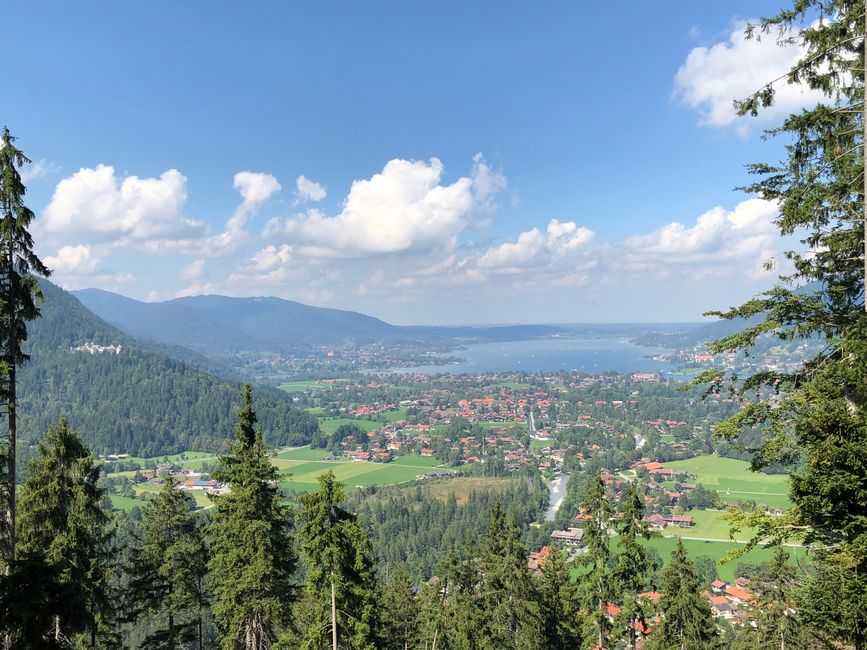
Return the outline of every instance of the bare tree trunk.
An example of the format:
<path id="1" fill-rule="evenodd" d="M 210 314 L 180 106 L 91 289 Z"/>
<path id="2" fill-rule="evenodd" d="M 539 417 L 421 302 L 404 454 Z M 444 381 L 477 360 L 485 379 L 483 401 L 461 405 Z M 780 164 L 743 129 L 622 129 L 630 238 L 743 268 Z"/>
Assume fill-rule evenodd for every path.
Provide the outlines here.
<path id="1" fill-rule="evenodd" d="M 8 576 L 15 558 L 16 532 L 16 462 L 17 428 L 16 402 L 17 384 L 16 370 L 17 358 L 17 344 L 16 335 L 17 331 L 16 286 L 13 266 L 14 260 L 10 241 L 7 259 L 10 303 L 7 307 L 10 318 L 7 345 L 8 364 L 7 409 L 8 424 L 7 477 L 7 503 L 6 520 L 7 528 L 6 571 Z"/>
<path id="2" fill-rule="evenodd" d="M 173 613 L 169 613 L 169 650 L 174 650 L 175 646 L 174 618 Z"/>
<path id="3" fill-rule="evenodd" d="M 336 613 L 336 594 L 334 578 L 334 571 L 332 567 L 331 572 L 331 616 L 332 638 L 332 650 L 338 650 L 337 620 Z"/>

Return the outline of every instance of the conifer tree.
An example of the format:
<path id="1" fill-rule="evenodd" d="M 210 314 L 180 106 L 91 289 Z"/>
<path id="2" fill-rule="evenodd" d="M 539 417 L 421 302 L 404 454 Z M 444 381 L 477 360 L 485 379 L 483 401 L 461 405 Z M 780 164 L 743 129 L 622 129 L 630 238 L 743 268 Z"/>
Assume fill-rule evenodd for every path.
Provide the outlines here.
<path id="1" fill-rule="evenodd" d="M 291 514 L 276 486 L 278 474 L 262 438 L 253 409 L 251 387 L 246 385 L 235 428 L 236 441 L 229 444 L 229 454 L 220 458 L 218 468 L 212 476 L 229 487 L 229 493 L 215 497 L 215 506 L 209 531 L 211 555 L 208 565 L 211 577 L 214 617 L 223 636 L 222 647 L 228 650 L 259 650 L 269 647 L 289 622 L 291 604 L 295 592 L 293 578 L 296 562 L 291 535 Z"/>
<path id="2" fill-rule="evenodd" d="M 93 457 L 84 446 L 78 433 L 70 429 L 65 419 L 49 428 L 44 440 L 38 444 L 38 454 L 28 466 L 29 474 L 21 489 L 18 545 L 17 554 L 24 563 L 23 568 L 47 579 L 33 585 L 34 590 L 46 588 L 56 593 L 30 596 L 54 603 L 56 610 L 42 613 L 51 615 L 51 629 L 42 632 L 55 643 L 72 639 L 78 634 L 89 632 L 92 639 L 101 630 L 106 628 L 111 608 L 107 598 L 108 561 L 107 554 L 107 516 L 100 506 L 102 492 L 97 486 L 100 470 Z M 63 595 L 62 599 L 57 596 L 58 589 Z"/>
<path id="3" fill-rule="evenodd" d="M 581 557 L 580 562 L 589 567 L 589 571 L 582 579 L 582 608 L 585 614 L 584 623 L 585 643 L 594 643 L 599 650 L 605 650 L 609 630 L 608 607 L 614 592 L 611 573 L 608 565 L 610 557 L 609 534 L 612 505 L 600 473 L 595 474 L 583 503 L 585 518 L 583 527 L 586 552 Z"/>
<path id="4" fill-rule="evenodd" d="M 3 558 L 8 564 L 14 560 L 16 547 L 17 366 L 27 359 L 20 346 L 27 338 L 27 323 L 40 315 L 34 299 L 42 297 L 34 274 L 47 278 L 51 274 L 33 250 L 33 241 L 28 229 L 35 214 L 23 203 L 26 190 L 18 169 L 31 162 L 15 144 L 15 139 L 4 126 L 0 140 L 0 403 L 5 410 L 7 425 L 5 449 L 0 446 L 0 454 L 5 455 L 5 467 L 0 474 L 4 510 L 3 543 Z"/>
<path id="5" fill-rule="evenodd" d="M 320 490 L 300 497 L 301 505 L 299 534 L 306 570 L 306 603 L 314 609 L 307 615 L 311 619 L 303 633 L 305 646 L 313 649 L 347 647 L 363 650 L 374 650 L 377 620 L 375 597 L 375 580 L 374 567 L 368 535 L 358 522 L 356 516 L 341 507 L 345 497 L 342 485 L 330 470 L 319 477 Z"/>
<path id="6" fill-rule="evenodd" d="M 400 565 L 394 574 L 381 590 L 378 600 L 381 613 L 381 631 L 380 635 L 381 647 L 385 650 L 408 650 L 415 647 L 418 636 L 419 618 L 419 606 L 411 577 L 404 567 Z"/>
<path id="7" fill-rule="evenodd" d="M 541 648 L 542 639 L 539 606 L 535 591 L 535 585 L 527 566 L 528 551 L 521 541 L 518 529 L 513 522 L 508 520 L 499 502 L 494 505 L 489 525 L 481 546 L 481 573 L 480 592 L 484 626 L 482 647 L 494 649 L 512 645 L 526 649 Z"/>
<path id="8" fill-rule="evenodd" d="M 620 613 L 620 622 L 625 623 L 629 640 L 629 647 L 633 650 L 637 647 L 639 625 L 643 627 L 646 622 L 646 605 L 638 596 L 650 587 L 650 577 L 657 568 L 650 558 L 646 547 L 641 544 L 639 540 L 650 540 L 654 535 L 644 518 L 644 505 L 636 484 L 632 481 L 625 490 L 622 518 L 619 522 L 619 544 L 621 551 L 617 556 L 613 576 L 617 592 L 623 604 Z"/>
<path id="9" fill-rule="evenodd" d="M 682 540 L 678 538 L 676 549 L 672 552 L 670 564 L 663 571 L 661 582 L 662 595 L 659 606 L 663 620 L 653 628 L 648 647 L 654 650 L 715 650 L 720 647 L 720 637 L 712 616 L 709 603 L 703 596 L 701 586 L 695 566 L 688 559 Z"/>
<path id="10" fill-rule="evenodd" d="M 776 547 L 773 559 L 751 580 L 751 587 L 756 597 L 759 617 L 757 629 L 757 642 L 755 647 L 761 650 L 806 650 L 812 646 L 815 640 L 810 638 L 808 627 L 798 617 L 796 598 L 796 593 L 800 586 L 797 580 L 794 567 L 788 562 L 790 556 L 783 547 Z"/>
<path id="11" fill-rule="evenodd" d="M 799 46 L 804 53 L 783 78 L 772 80 L 736 105 L 741 113 L 755 115 L 773 103 L 777 87 L 784 83 L 805 85 L 823 97 L 818 104 L 787 117 L 766 135 L 785 141 L 785 153 L 782 162 L 754 164 L 749 169 L 758 179 L 743 189 L 778 206 L 777 226 L 782 237 L 798 236 L 802 244 L 784 253 L 793 270 L 772 289 L 740 305 L 715 314 L 727 319 L 754 318 L 758 323 L 711 346 L 713 352 L 750 349 L 761 335 L 786 340 L 821 339 L 822 350 L 796 370 L 762 370 L 745 379 L 712 370 L 700 377 L 714 393 L 725 385 L 738 397 L 752 402 L 734 417 L 717 427 L 717 433 L 737 443 L 742 431 L 759 430 L 765 434 L 753 459 L 753 468 L 796 463 L 789 494 L 794 506 L 782 518 L 755 511 L 734 518 L 735 526 L 756 528 L 756 540 L 781 542 L 795 535 L 813 547 L 814 573 L 800 606 L 805 612 L 823 605 L 811 622 L 840 642 L 867 648 L 867 465 L 862 461 L 867 455 L 867 316 L 865 232 L 867 178 L 865 174 L 865 4 L 863 0 L 793 0 L 785 9 L 746 28 L 748 38 L 775 38 L 779 44 Z"/>
<path id="12" fill-rule="evenodd" d="M 151 628 L 144 647 L 165 648 L 173 649 L 180 646 L 180 640 L 195 640 L 199 650 L 203 648 L 202 628 L 204 611 L 207 604 L 204 586 L 207 569 L 207 555 L 202 532 L 194 511 L 195 503 L 190 495 L 179 490 L 171 477 L 167 476 L 159 493 L 142 509 L 141 542 L 133 561 L 129 600 L 136 604 L 136 614 L 146 612 L 163 623 Z"/>
<path id="13" fill-rule="evenodd" d="M 541 574 L 538 587 L 539 599 L 543 628 L 544 647 L 553 650 L 568 650 L 581 647 L 580 601 L 578 597 L 577 585 L 571 578 L 565 553 L 556 546 L 552 546 L 549 553 L 540 566 Z"/>

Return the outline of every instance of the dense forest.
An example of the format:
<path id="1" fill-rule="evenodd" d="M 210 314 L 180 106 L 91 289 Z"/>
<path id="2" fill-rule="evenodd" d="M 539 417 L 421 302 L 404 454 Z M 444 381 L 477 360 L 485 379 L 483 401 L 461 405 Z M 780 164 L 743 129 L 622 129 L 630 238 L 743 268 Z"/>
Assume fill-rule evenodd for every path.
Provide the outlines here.
<path id="1" fill-rule="evenodd" d="M 97 453 L 124 453 L 148 457 L 188 450 L 220 451 L 231 432 L 230 424 L 240 384 L 195 369 L 187 363 L 150 349 L 146 343 L 123 334 L 85 309 L 76 298 L 45 280 L 41 284 L 45 300 L 39 304 L 42 316 L 32 323 L 24 349 L 32 358 L 19 369 L 19 386 L 22 439 L 37 440 L 52 422 L 64 413 L 81 428 L 86 443 Z M 289 397 L 274 388 L 257 390 L 256 406 L 266 440 L 273 446 L 308 444 L 318 429 L 318 421 L 304 410 L 292 408 Z M 72 349 L 89 343 L 121 346 L 121 352 L 92 353 Z"/>

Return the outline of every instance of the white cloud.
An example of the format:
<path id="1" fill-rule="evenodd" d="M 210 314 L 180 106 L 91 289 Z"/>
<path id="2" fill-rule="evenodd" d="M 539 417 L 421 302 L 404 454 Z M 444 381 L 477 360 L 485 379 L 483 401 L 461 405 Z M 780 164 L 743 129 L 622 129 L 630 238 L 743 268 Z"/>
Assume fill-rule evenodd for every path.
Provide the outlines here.
<path id="1" fill-rule="evenodd" d="M 94 168 L 84 168 L 59 182 L 40 222 L 42 227 L 50 233 L 73 233 L 80 238 L 88 236 L 104 240 L 124 240 L 128 242 L 142 242 L 162 238 L 187 237 L 201 235 L 205 228 L 204 222 L 187 219 L 180 211 L 187 198 L 186 178 L 177 170 L 171 168 L 156 178 L 141 178 L 136 176 L 118 177 L 113 167 L 101 164 Z"/>
<path id="2" fill-rule="evenodd" d="M 25 185 L 35 180 L 41 179 L 59 172 L 61 167 L 44 159 L 40 159 L 24 167 L 20 172 L 21 180 Z"/>
<path id="3" fill-rule="evenodd" d="M 243 199 L 242 203 L 238 206 L 227 223 L 226 230 L 232 232 L 238 232 L 262 204 L 281 189 L 281 185 L 273 175 L 265 173 L 245 171 L 235 173 L 233 187 L 239 191 Z"/>
<path id="4" fill-rule="evenodd" d="M 688 227 L 679 222 L 669 223 L 648 234 L 628 238 L 616 254 L 628 268 L 641 271 L 673 266 L 692 268 L 695 273 L 706 274 L 720 272 L 727 273 L 745 271 L 752 274 L 758 274 L 764 261 L 772 257 L 780 244 L 778 230 L 774 222 L 777 215 L 776 203 L 759 199 L 748 199 L 736 205 L 732 211 L 718 206 L 699 216 L 694 226 Z"/>
<path id="5" fill-rule="evenodd" d="M 308 179 L 303 175 L 297 177 L 296 182 L 296 205 L 302 203 L 310 201 L 315 202 L 322 200 L 327 196 L 326 189 L 320 184 Z"/>
<path id="6" fill-rule="evenodd" d="M 204 232 L 193 238 L 155 239 L 142 243 L 141 247 L 151 254 L 165 254 L 170 251 L 174 251 L 191 256 L 214 258 L 238 252 L 249 239 L 249 235 L 245 228 L 250 219 L 256 214 L 263 204 L 282 188 L 274 176 L 266 173 L 243 171 L 234 175 L 233 187 L 241 193 L 242 200 L 227 221 L 222 232 L 210 235 Z"/>
<path id="7" fill-rule="evenodd" d="M 200 258 L 193 261 L 182 269 L 177 278 L 182 281 L 189 281 L 198 279 L 203 275 L 205 260 Z"/>
<path id="8" fill-rule="evenodd" d="M 332 257 L 361 257 L 371 255 L 407 252 L 421 252 L 454 247 L 461 232 L 470 225 L 474 214 L 485 207 L 491 195 L 502 187 L 506 180 L 491 172 L 480 156 L 474 160 L 473 177 L 461 177 L 449 186 L 441 183 L 444 172 L 444 166 L 436 157 L 427 162 L 396 159 L 389 161 L 381 172 L 368 179 L 354 181 L 340 213 L 335 216 L 328 216 L 319 210 L 311 209 L 304 214 L 281 220 L 273 219 L 266 228 L 265 236 L 282 239 L 295 247 L 296 253 L 309 256 Z"/>
<path id="9" fill-rule="evenodd" d="M 745 22 L 736 22 L 727 41 L 717 43 L 709 47 L 697 47 L 691 50 L 675 76 L 675 96 L 700 115 L 700 124 L 713 127 L 727 127 L 739 121 L 732 101 L 744 99 L 787 72 L 806 52 L 805 48 L 793 45 L 779 46 L 773 34 L 762 34 L 760 39 L 744 39 Z M 775 84 L 776 95 L 774 106 L 760 111 L 759 119 L 773 120 L 807 105 L 815 104 L 822 99 L 821 93 L 811 90 L 804 85 L 791 85 L 782 80 Z M 746 122 L 740 122 L 740 128 L 746 128 Z"/>
<path id="10" fill-rule="evenodd" d="M 219 291 L 219 285 L 216 283 L 212 283 L 195 283 L 185 288 L 175 292 L 174 297 L 177 298 L 200 295 L 213 295 Z"/>
<path id="11" fill-rule="evenodd" d="M 85 244 L 73 246 L 69 245 L 60 248 L 56 254 L 45 258 L 45 264 L 54 272 L 61 274 L 80 275 L 92 273 L 95 269 L 99 261 L 98 257 L 93 254 L 91 247 Z"/>
<path id="12" fill-rule="evenodd" d="M 563 222 L 553 219 L 549 223 L 544 234 L 537 228 L 521 233 L 515 242 L 508 242 L 489 249 L 478 258 L 478 266 L 490 269 L 511 269 L 516 270 L 528 267 L 545 265 L 556 259 L 573 252 L 584 246 L 593 240 L 594 232 L 584 227 L 578 227 L 574 221 Z"/>

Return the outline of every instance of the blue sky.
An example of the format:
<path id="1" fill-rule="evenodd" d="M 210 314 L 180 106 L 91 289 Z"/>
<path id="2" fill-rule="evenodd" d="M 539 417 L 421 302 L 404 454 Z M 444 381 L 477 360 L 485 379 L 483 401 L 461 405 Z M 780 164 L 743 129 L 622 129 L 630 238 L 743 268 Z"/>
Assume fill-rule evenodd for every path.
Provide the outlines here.
<path id="1" fill-rule="evenodd" d="M 36 164 L 26 172 L 39 250 L 66 288 L 97 286 L 150 301 L 197 293 L 280 296 L 312 304 L 355 309 L 398 323 L 666 321 L 697 320 L 703 311 L 740 301 L 771 284 L 774 275 L 760 272 L 761 262 L 780 251 L 771 206 L 731 190 L 746 181 L 744 164 L 780 157 L 779 145 L 760 141 L 760 129 L 814 99 L 799 89 L 786 89 L 777 108 L 761 120 L 735 119 L 729 102 L 783 71 L 799 52 L 741 40 L 741 21 L 776 11 L 776 3 L 752 2 L 621 3 L 611 8 L 589 3 L 285 3 L 281 2 L 21 3 L 7 9 L 6 49 L 21 60 L 5 67 L 4 121 Z"/>

